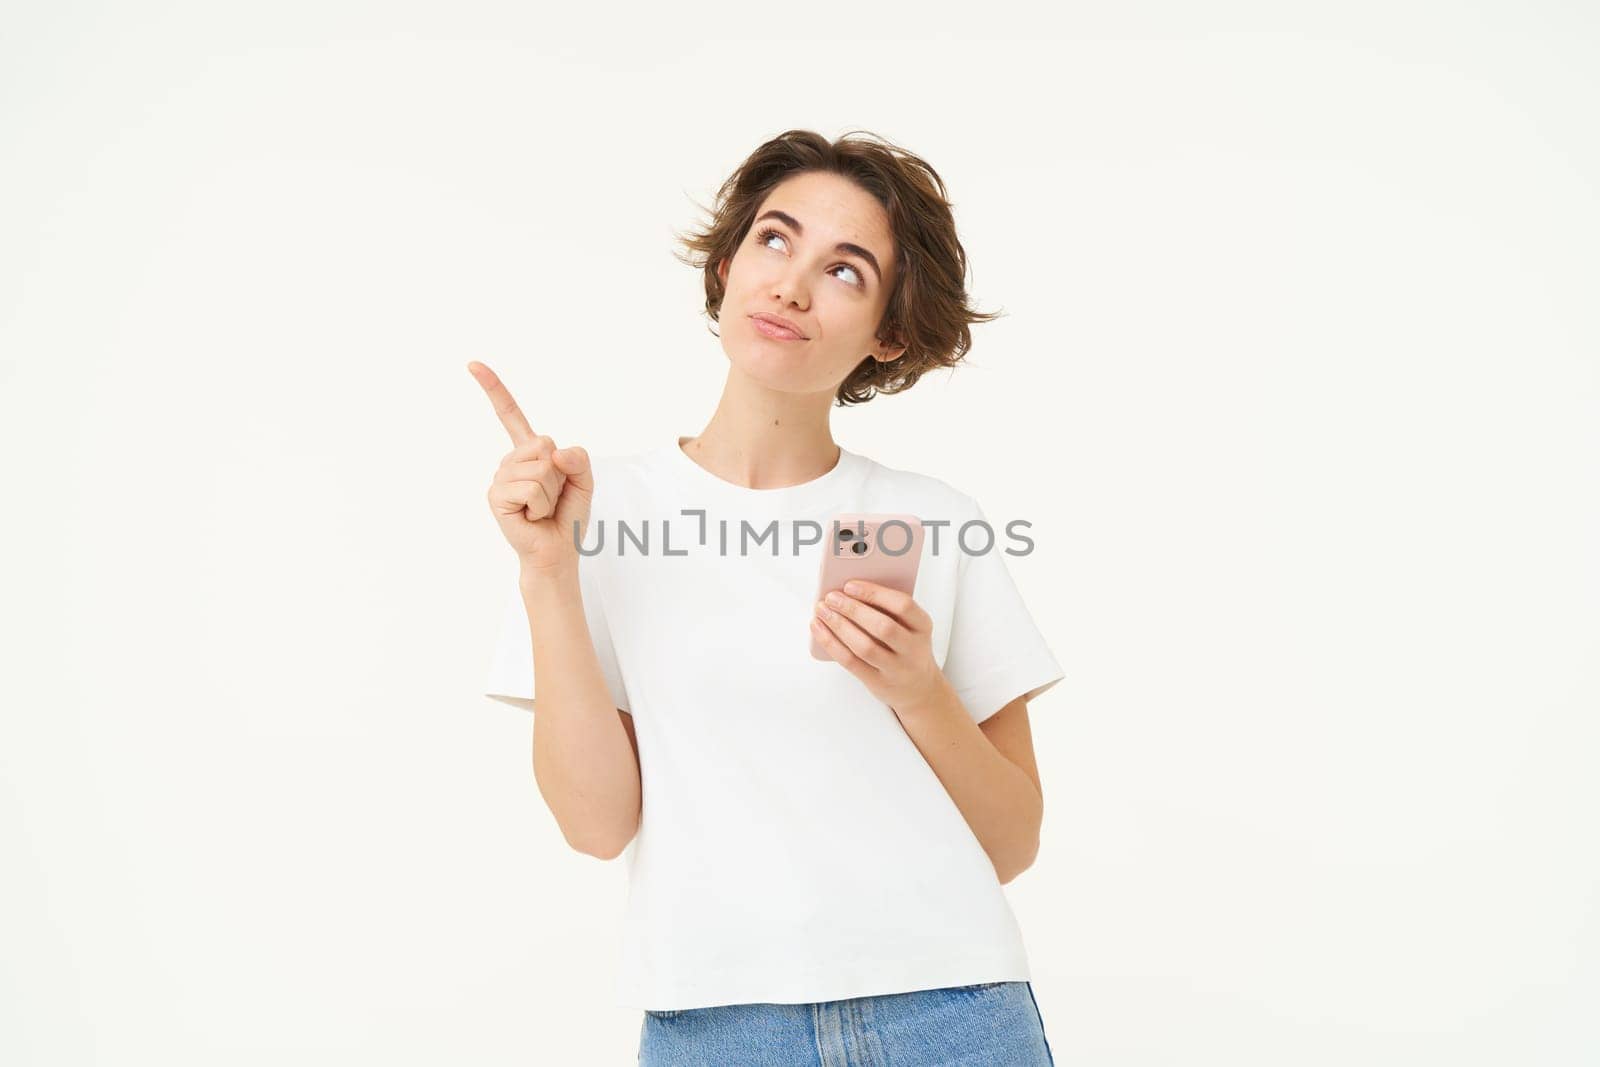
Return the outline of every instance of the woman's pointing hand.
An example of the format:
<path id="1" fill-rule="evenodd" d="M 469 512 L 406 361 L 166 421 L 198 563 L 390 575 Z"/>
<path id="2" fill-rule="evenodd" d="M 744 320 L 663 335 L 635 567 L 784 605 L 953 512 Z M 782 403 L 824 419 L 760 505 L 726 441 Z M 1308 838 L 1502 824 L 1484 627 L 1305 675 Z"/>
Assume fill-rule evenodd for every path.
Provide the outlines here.
<path id="1" fill-rule="evenodd" d="M 585 537 L 594 485 L 588 454 L 579 446 L 558 449 L 550 436 L 536 434 L 521 410 L 498 376 L 482 362 L 470 361 L 466 367 L 486 393 L 514 446 L 501 460 L 487 494 L 492 514 L 525 568 L 547 572 L 578 564 L 577 543 Z"/>

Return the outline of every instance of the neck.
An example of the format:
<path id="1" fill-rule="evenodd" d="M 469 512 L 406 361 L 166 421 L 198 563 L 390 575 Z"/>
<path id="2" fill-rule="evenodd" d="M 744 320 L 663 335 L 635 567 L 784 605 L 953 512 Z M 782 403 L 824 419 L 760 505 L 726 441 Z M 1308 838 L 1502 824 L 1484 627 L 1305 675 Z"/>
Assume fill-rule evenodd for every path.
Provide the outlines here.
<path id="1" fill-rule="evenodd" d="M 831 470 L 841 459 L 839 448 L 832 438 L 828 417 L 836 395 L 832 392 L 809 394 L 786 393 L 762 386 L 731 367 L 717 408 L 699 436 L 680 442 L 682 451 L 719 478 L 753 489 L 771 489 L 801 484 L 819 477 Z"/>

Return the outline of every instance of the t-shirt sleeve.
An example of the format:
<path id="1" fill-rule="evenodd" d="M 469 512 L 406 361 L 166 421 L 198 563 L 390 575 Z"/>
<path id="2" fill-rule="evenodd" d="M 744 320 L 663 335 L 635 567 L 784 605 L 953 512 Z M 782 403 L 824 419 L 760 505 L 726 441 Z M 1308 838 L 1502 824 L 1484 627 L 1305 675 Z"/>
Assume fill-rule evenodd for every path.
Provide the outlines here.
<path id="1" fill-rule="evenodd" d="M 498 628 L 485 682 L 485 694 L 492 698 L 530 711 L 534 710 L 535 677 L 530 626 L 519 583 L 514 583 Z M 631 714 L 631 708 L 621 674 L 599 592 L 593 581 L 593 573 L 587 557 L 581 557 L 579 567 L 580 585 L 586 622 L 612 701 L 618 709 Z"/>
<path id="2" fill-rule="evenodd" d="M 980 723 L 1020 696 L 1031 700 L 1054 686 L 1065 675 L 1031 615 L 1005 561 L 1005 549 L 1016 545 L 1003 529 L 989 524 L 995 536 L 988 553 L 974 554 L 990 539 L 980 526 L 971 527 L 966 537 L 952 546 L 958 552 L 956 592 L 951 623 L 950 640 L 942 670 L 973 719 Z M 988 523 L 986 515 L 974 499 L 968 497 L 963 501 L 967 513 L 950 526 L 948 533 L 954 539 L 963 523 L 976 519 Z M 962 551 L 963 542 L 975 551 Z"/>

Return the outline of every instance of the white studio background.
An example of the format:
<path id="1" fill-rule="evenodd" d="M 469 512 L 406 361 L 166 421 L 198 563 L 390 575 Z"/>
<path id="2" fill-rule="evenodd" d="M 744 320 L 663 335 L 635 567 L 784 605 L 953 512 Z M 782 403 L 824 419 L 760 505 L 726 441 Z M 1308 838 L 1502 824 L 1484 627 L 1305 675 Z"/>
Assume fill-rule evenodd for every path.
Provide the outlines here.
<path id="1" fill-rule="evenodd" d="M 0 45 L 0 428 L 5 494 L 0 762 L 0 1060 L 8 1064 L 631 1064 L 640 1016 L 612 1004 L 624 869 L 567 850 L 532 780 L 529 716 L 479 690 L 515 564 L 482 499 L 507 439 L 463 364 L 479 358 L 501 372 L 539 430 L 605 454 L 699 432 L 715 403 L 726 362 L 700 314 L 700 279 L 670 252 L 727 172 L 762 141 L 790 127 L 875 132 L 929 159 L 950 186 L 980 308 L 1008 315 L 976 329 L 969 365 L 834 417 L 842 444 L 973 491 L 990 514 L 1031 519 L 1039 551 L 1010 565 L 1069 676 L 1032 710 L 1048 809 L 1040 861 L 1006 890 L 1023 925 L 1056 1061 L 1082 1065 L 1577 1064 L 1600 1060 L 1596 740 L 1600 517 L 1597 387 L 1597 15 L 1579 4 L 1095 5 L 1031 27 L 988 7 L 646 9 L 553 15 L 528 6 L 321 3 L 8 5 Z"/>

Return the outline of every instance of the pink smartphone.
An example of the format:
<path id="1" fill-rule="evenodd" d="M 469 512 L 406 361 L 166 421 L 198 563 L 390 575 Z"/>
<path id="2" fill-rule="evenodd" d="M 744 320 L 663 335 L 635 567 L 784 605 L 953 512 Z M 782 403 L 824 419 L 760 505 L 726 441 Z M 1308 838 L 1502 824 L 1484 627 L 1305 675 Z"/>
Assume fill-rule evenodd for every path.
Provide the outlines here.
<path id="1" fill-rule="evenodd" d="M 922 552 L 923 528 L 920 517 L 903 513 L 849 513 L 834 516 L 825 527 L 818 590 L 812 606 L 829 591 L 840 590 L 849 579 L 859 578 L 899 590 L 909 595 L 913 593 Z M 818 642 L 816 635 L 810 633 L 810 651 L 813 658 L 832 662 L 831 658 Z"/>

